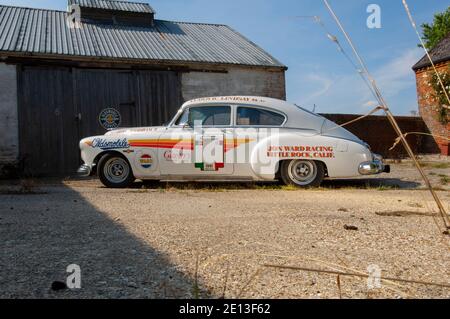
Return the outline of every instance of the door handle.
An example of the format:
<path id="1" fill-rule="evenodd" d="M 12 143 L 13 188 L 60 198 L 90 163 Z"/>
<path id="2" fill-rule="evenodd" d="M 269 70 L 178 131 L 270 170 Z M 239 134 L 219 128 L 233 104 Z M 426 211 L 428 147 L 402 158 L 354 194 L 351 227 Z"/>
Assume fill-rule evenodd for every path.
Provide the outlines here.
<path id="1" fill-rule="evenodd" d="M 82 120 L 82 115 L 83 114 L 79 113 L 75 115 L 75 120 L 80 121 Z"/>

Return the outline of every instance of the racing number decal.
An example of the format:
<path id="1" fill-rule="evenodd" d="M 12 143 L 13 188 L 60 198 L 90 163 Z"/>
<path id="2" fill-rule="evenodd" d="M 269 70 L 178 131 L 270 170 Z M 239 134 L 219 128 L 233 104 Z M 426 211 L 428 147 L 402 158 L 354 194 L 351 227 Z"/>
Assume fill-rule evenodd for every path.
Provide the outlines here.
<path id="1" fill-rule="evenodd" d="M 195 139 L 194 151 L 195 153 L 195 168 L 199 169 L 206 172 L 209 171 L 218 171 L 225 167 L 224 161 L 225 151 L 224 135 L 216 135 L 212 136 L 204 135 L 198 135 Z"/>

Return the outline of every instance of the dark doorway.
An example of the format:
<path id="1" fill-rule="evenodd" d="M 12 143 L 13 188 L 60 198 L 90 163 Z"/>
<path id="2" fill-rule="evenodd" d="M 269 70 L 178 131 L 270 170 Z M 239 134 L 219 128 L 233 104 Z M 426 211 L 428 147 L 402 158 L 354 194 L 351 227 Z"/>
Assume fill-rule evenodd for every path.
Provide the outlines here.
<path id="1" fill-rule="evenodd" d="M 19 77 L 20 151 L 24 174 L 35 176 L 56 176 L 73 175 L 81 162 L 78 145 L 80 140 L 85 137 L 104 134 L 107 130 L 99 124 L 99 116 L 102 111 L 112 107 L 121 113 L 121 127 L 152 126 L 161 125 L 174 115 L 182 103 L 180 78 L 178 73 L 167 71 L 94 69 L 22 66 Z"/>

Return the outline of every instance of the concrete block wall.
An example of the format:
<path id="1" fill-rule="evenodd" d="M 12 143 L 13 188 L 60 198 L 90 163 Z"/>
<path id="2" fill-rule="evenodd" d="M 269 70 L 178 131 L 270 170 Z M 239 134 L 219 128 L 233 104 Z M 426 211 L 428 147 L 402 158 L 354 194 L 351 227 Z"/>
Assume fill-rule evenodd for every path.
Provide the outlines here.
<path id="1" fill-rule="evenodd" d="M 439 121 L 437 106 L 437 102 L 434 98 L 434 89 L 428 84 L 432 77 L 431 68 L 418 70 L 416 73 L 418 99 L 420 114 L 424 120 L 428 128 L 432 134 L 449 138 L 450 136 L 450 123 L 444 124 Z M 439 138 L 435 138 L 442 155 L 450 155 L 450 144 L 448 140 Z M 437 69 L 440 71 L 450 72 L 450 61 L 448 62 L 437 65 Z"/>
<path id="2" fill-rule="evenodd" d="M 0 170 L 6 165 L 14 164 L 17 162 L 19 154 L 19 140 L 18 117 L 17 86 L 17 69 L 15 65 L 8 65 L 0 62 Z"/>
<path id="3" fill-rule="evenodd" d="M 233 95 L 243 95 L 262 96 L 276 98 L 286 100 L 285 71 L 281 69 L 273 69 L 275 70 L 257 68 L 229 67 L 226 73 L 200 72 L 190 72 L 182 74 L 182 93 L 185 101 L 202 97 Z"/>

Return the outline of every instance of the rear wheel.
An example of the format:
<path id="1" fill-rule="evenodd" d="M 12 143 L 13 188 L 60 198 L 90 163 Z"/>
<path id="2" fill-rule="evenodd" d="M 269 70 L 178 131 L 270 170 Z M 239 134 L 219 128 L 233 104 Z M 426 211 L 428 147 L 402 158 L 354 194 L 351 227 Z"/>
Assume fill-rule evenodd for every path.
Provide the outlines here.
<path id="1" fill-rule="evenodd" d="M 98 174 L 101 181 L 106 187 L 113 188 L 125 188 L 131 185 L 135 180 L 131 167 L 129 163 L 126 158 L 117 154 L 107 154 L 101 158 L 98 165 Z"/>
<path id="2" fill-rule="evenodd" d="M 290 161 L 283 161 L 280 170 L 281 174 L 281 178 L 286 185 L 290 185 L 304 188 L 311 187 L 319 187 L 321 184 L 325 176 L 325 169 L 323 163 L 314 161 L 302 160 L 294 160 Z"/>

